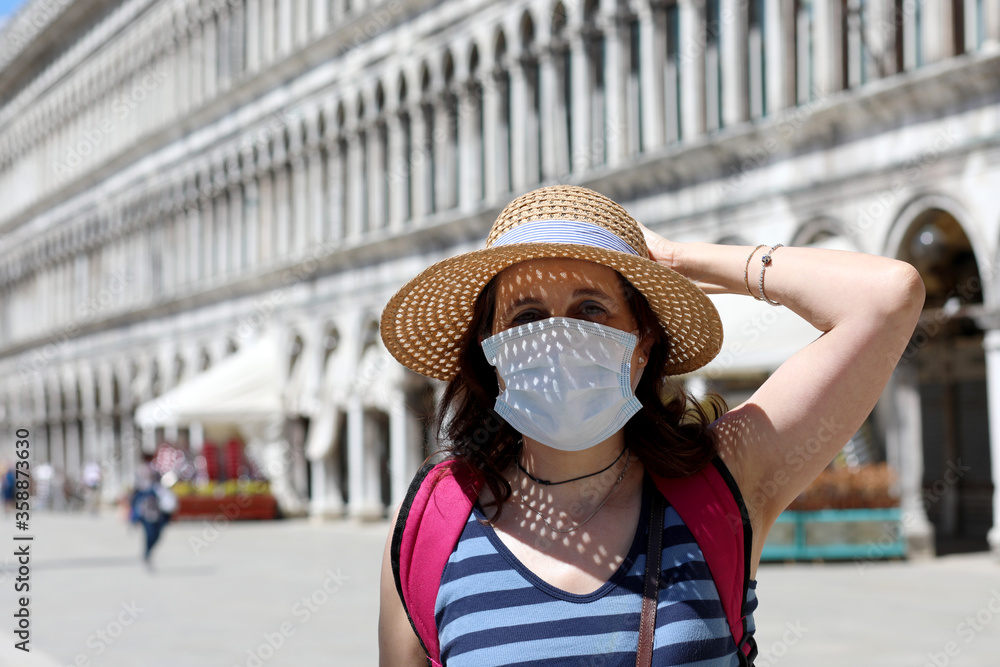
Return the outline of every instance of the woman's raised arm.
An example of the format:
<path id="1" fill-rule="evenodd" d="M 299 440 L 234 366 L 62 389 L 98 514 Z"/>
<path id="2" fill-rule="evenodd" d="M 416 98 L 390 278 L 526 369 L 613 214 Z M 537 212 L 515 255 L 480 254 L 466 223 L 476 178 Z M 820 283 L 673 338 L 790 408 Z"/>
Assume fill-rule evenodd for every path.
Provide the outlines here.
<path id="1" fill-rule="evenodd" d="M 866 254 L 822 249 L 782 247 L 775 250 L 765 276 L 765 296 L 796 313 L 824 333 L 782 364 L 747 401 L 731 410 L 715 423 L 720 455 L 733 474 L 746 501 L 755 533 L 752 563 L 755 571 L 766 534 L 777 517 L 838 453 L 867 417 L 887 382 L 914 329 L 924 301 L 924 287 L 918 272 L 905 262 Z M 672 242 L 644 229 L 652 258 L 674 269 L 699 284 L 708 293 L 748 294 L 743 272 L 752 247 Z M 755 252 L 750 262 L 749 283 L 755 294 L 764 247 Z"/>

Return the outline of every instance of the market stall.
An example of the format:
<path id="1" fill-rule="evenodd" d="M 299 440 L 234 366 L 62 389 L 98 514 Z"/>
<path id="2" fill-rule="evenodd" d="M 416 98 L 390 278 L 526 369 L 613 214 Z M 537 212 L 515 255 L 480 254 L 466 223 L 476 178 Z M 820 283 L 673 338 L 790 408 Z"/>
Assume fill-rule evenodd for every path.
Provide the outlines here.
<path id="1" fill-rule="evenodd" d="M 200 374 L 178 385 L 166 393 L 139 406 L 135 414 L 135 422 L 144 429 L 185 425 L 200 436 L 191 438 L 190 451 L 180 453 L 191 467 L 180 461 L 172 481 L 180 503 L 178 516 L 186 516 L 235 512 L 237 518 L 268 518 L 277 515 L 298 515 L 304 513 L 305 505 L 293 488 L 288 464 L 290 447 L 282 435 L 285 417 L 281 391 L 284 384 L 279 341 L 274 333 L 264 335 Z M 218 442 L 227 443 L 221 452 L 217 447 Z"/>

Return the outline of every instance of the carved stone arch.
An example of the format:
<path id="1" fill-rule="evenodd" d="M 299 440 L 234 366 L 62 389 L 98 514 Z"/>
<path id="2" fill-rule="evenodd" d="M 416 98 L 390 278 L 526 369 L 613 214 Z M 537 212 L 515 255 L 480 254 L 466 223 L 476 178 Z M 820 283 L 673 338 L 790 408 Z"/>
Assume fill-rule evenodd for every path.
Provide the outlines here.
<path id="1" fill-rule="evenodd" d="M 469 66 L 471 53 L 476 47 L 476 41 L 471 35 L 467 35 L 450 43 L 447 50 L 452 54 L 455 71 L 454 70 L 454 79 L 459 82 L 467 81 L 470 75 L 470 71 Z"/>
<path id="2" fill-rule="evenodd" d="M 508 41 L 506 35 L 508 31 L 503 26 L 498 24 L 492 36 L 490 53 L 492 54 L 494 67 L 502 66 L 509 50 Z"/>
<path id="3" fill-rule="evenodd" d="M 534 51 L 543 36 L 543 31 L 547 32 L 548 21 L 540 18 L 537 14 L 540 9 L 532 5 L 528 5 L 517 14 L 512 16 L 513 21 L 510 25 L 510 34 L 517 36 L 515 43 L 519 51 Z"/>
<path id="4" fill-rule="evenodd" d="M 345 134 L 347 126 L 350 108 L 348 104 L 343 98 L 337 101 L 333 117 L 333 122 L 331 125 L 334 137 L 341 137 Z"/>
<path id="5" fill-rule="evenodd" d="M 449 46 L 441 51 L 440 58 L 440 64 L 439 68 L 440 76 L 439 80 L 442 89 L 447 89 L 451 87 L 456 79 L 456 63 L 453 51 Z"/>
<path id="6" fill-rule="evenodd" d="M 467 44 L 467 50 L 464 59 L 464 71 L 467 79 L 477 77 L 484 68 L 484 61 L 478 40 L 470 40 Z"/>
<path id="7" fill-rule="evenodd" d="M 971 214 L 956 198 L 940 193 L 927 193 L 915 197 L 903 204 L 891 223 L 881 245 L 883 255 L 896 258 L 905 257 L 907 252 L 904 246 L 913 227 L 920 217 L 929 211 L 939 210 L 951 216 L 957 223 L 968 239 L 981 275 L 984 279 L 982 287 L 984 304 L 996 305 L 998 297 L 995 282 L 986 275 L 993 266 L 989 243 L 981 234 L 979 225 L 974 225 Z"/>
<path id="8" fill-rule="evenodd" d="M 556 37 L 564 34 L 571 26 L 576 24 L 579 20 L 575 13 L 579 3 L 569 2 L 567 3 L 562 0 L 556 0 L 550 3 L 550 7 L 547 13 L 548 21 L 544 22 L 545 28 L 547 32 L 547 40 L 550 41 Z"/>
<path id="9" fill-rule="evenodd" d="M 418 71 L 416 92 L 419 99 L 424 99 L 431 95 L 437 87 L 440 80 L 437 69 L 435 68 L 436 62 L 432 60 L 424 59 L 420 64 Z"/>
<path id="10" fill-rule="evenodd" d="M 830 216 L 821 215 L 808 220 L 797 227 L 788 244 L 792 246 L 805 246 L 810 245 L 823 238 L 833 236 L 844 239 L 852 248 L 857 249 L 856 245 L 847 232 L 846 226 L 839 220 Z"/>
<path id="11" fill-rule="evenodd" d="M 385 112 L 387 100 L 386 89 L 381 77 L 375 77 L 370 80 L 364 88 L 362 92 L 365 99 L 366 118 L 373 119 L 380 117 Z"/>
<path id="12" fill-rule="evenodd" d="M 354 94 L 354 104 L 350 120 L 351 124 L 360 124 L 364 122 L 370 105 L 368 102 L 365 88 L 358 88 Z"/>
<path id="13" fill-rule="evenodd" d="M 720 245 L 754 245 L 745 236 L 737 232 L 729 232 L 722 235 L 713 242 Z"/>

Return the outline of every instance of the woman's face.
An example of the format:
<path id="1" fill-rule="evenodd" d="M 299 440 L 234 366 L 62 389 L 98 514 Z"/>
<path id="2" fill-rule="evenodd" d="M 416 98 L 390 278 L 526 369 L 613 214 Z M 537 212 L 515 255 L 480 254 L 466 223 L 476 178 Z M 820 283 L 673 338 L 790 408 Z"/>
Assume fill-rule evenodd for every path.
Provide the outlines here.
<path id="1" fill-rule="evenodd" d="M 560 258 L 545 258 L 527 260 L 511 266 L 499 273 L 495 280 L 495 305 L 492 334 L 531 322 L 554 317 L 565 317 L 590 321 L 627 332 L 635 332 L 637 325 L 624 293 L 619 274 L 611 268 L 585 260 Z M 638 371 L 645 366 L 649 356 L 648 342 L 641 338 L 632 355 L 632 379 L 633 391 L 638 382 Z"/>

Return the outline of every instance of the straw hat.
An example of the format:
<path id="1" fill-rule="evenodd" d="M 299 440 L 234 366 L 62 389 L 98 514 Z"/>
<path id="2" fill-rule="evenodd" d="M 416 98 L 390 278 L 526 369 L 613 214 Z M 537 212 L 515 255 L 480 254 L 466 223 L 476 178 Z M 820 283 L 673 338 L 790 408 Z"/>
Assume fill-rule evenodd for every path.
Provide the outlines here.
<path id="1" fill-rule="evenodd" d="M 435 263 L 404 285 L 390 300 L 381 316 L 381 334 L 386 347 L 400 363 L 418 373 L 449 382 L 458 371 L 459 342 L 470 324 L 475 300 L 488 282 L 503 269 L 522 261 L 538 258 L 569 258 L 587 260 L 615 269 L 645 296 L 672 343 L 666 369 L 669 374 L 688 373 L 708 363 L 721 350 L 723 330 L 717 310 L 702 290 L 682 275 L 649 259 L 648 248 L 637 222 L 620 206 L 601 194 L 582 187 L 560 185 L 541 188 L 520 196 L 505 207 L 493 225 L 484 249 L 466 253 Z"/>

